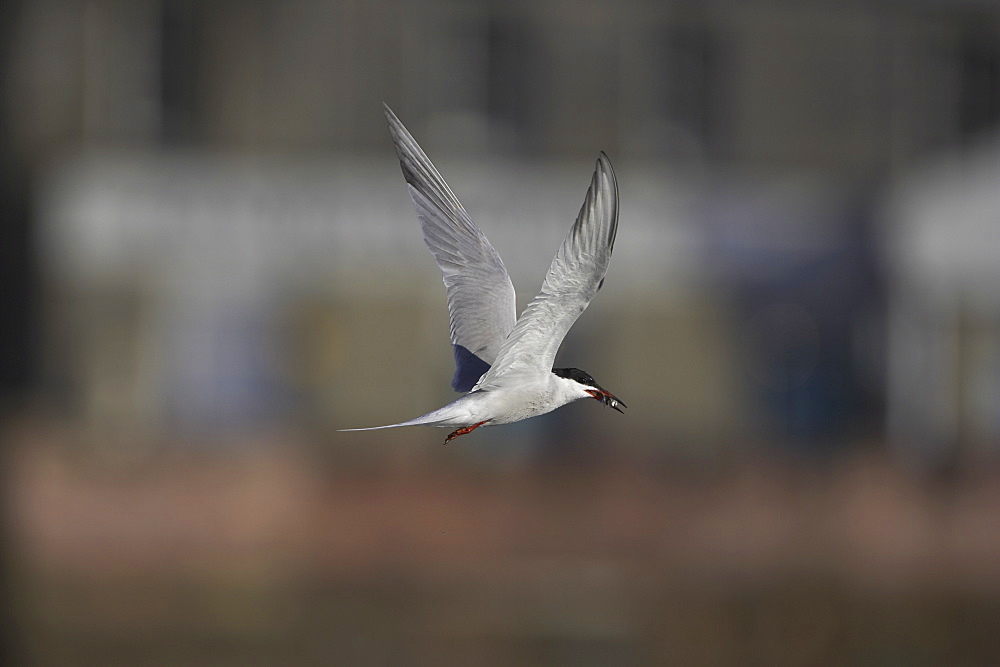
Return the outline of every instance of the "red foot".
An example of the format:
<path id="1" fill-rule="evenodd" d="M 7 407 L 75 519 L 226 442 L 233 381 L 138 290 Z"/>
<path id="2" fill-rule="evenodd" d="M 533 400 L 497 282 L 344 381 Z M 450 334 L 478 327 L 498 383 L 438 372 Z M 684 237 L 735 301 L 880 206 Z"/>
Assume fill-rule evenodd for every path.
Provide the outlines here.
<path id="1" fill-rule="evenodd" d="M 459 436 L 468 434 L 485 423 L 490 420 L 484 420 L 471 426 L 459 428 L 448 435 L 444 443 L 442 444 L 446 444 Z"/>

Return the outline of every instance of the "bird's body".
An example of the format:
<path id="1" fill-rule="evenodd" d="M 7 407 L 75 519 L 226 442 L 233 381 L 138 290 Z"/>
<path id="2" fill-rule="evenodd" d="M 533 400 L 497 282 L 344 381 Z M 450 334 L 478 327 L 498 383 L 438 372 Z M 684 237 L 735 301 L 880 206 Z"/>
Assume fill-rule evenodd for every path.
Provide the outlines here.
<path id="1" fill-rule="evenodd" d="M 562 378 L 550 372 L 546 374 L 530 374 L 516 384 L 516 391 L 495 390 L 491 391 L 475 390 L 436 410 L 407 422 L 368 429 L 351 429 L 356 430 L 370 430 L 412 425 L 427 425 L 445 427 L 464 427 L 479 423 L 486 427 L 512 423 L 547 413 L 578 399 L 591 397 L 576 382 Z"/>
<path id="2" fill-rule="evenodd" d="M 445 442 L 483 426 L 508 424 L 541 415 L 581 398 L 594 398 L 619 412 L 624 404 L 580 369 L 552 369 L 555 354 L 567 332 L 603 284 L 617 229 L 617 186 L 608 156 L 601 154 L 583 207 L 552 263 L 540 291 L 518 319 L 515 308 L 514 289 L 502 261 L 409 132 L 386 105 L 386 116 L 408 188 L 424 233 L 424 239 L 442 271 L 448 298 L 451 337 L 457 368 L 452 383 L 453 389 L 470 392 L 437 410 L 406 422 L 358 430 L 367 430 L 422 425 L 455 428 Z"/>

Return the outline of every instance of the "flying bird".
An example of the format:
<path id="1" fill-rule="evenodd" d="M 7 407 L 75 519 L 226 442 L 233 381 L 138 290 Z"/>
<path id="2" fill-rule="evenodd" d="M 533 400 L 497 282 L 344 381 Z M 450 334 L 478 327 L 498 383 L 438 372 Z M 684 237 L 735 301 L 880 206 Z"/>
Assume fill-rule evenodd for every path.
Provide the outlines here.
<path id="1" fill-rule="evenodd" d="M 553 368 L 554 357 L 568 331 L 603 285 L 616 237 L 618 217 L 618 185 L 608 156 L 601 152 L 581 210 L 551 264 L 539 293 L 517 318 L 514 288 L 501 258 L 409 132 L 386 104 L 385 116 L 426 243 L 443 274 L 450 319 L 450 335 L 456 367 L 451 387 L 466 394 L 441 408 L 411 420 L 395 424 L 346 431 L 358 431 L 421 425 L 453 428 L 444 444 L 479 427 L 507 424 L 542 415 L 578 399 L 593 398 L 621 413 L 625 404 L 585 372 L 575 368 Z"/>

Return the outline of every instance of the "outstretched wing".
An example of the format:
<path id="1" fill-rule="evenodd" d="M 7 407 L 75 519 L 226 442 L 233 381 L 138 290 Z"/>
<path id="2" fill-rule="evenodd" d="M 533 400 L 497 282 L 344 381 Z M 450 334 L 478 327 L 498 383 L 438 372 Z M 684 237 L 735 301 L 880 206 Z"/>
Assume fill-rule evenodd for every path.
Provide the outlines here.
<path id="1" fill-rule="evenodd" d="M 390 131 L 406 182 L 422 227 L 425 243 L 434 256 L 443 274 L 450 317 L 450 337 L 457 367 L 451 386 L 457 391 L 468 391 L 494 362 L 504 341 L 514 327 L 517 318 L 514 289 L 507 271 L 498 254 L 471 218 L 424 152 L 388 106 L 384 105 Z"/>
<path id="2" fill-rule="evenodd" d="M 493 365 L 476 388 L 488 389 L 498 383 L 505 374 L 522 371 L 534 372 L 551 370 L 557 350 L 568 331 L 602 286 L 611 256 L 616 235 L 618 216 L 618 192 L 614 172 L 607 155 L 601 152 L 585 201 L 575 222 L 552 262 L 539 293 L 526 308 L 501 348 Z"/>

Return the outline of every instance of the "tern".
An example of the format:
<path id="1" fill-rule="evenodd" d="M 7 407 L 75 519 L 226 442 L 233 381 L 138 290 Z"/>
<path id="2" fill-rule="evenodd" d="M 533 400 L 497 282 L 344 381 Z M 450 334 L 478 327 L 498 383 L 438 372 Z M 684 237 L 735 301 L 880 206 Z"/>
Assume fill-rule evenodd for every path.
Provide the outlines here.
<path id="1" fill-rule="evenodd" d="M 514 288 L 502 260 L 416 141 L 386 104 L 385 115 L 411 199 L 422 228 L 424 240 L 442 271 L 450 318 L 450 335 L 456 367 L 451 387 L 466 393 L 455 401 L 422 416 L 401 423 L 344 431 L 359 431 L 422 425 L 454 428 L 444 443 L 481 427 L 507 424 L 542 415 L 578 399 L 592 398 L 619 412 L 627 405 L 578 368 L 553 368 L 554 358 L 566 334 L 603 285 L 616 237 L 618 214 L 618 185 L 608 156 L 601 152 L 582 208 L 552 262 L 540 291 L 517 318 Z"/>

